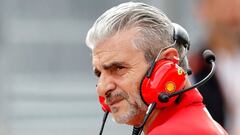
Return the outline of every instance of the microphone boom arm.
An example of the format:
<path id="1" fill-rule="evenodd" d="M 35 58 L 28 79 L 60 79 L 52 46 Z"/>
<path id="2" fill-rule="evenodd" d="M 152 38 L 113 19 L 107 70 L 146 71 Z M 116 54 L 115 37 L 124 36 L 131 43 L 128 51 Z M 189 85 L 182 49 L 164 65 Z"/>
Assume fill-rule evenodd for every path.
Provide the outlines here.
<path id="1" fill-rule="evenodd" d="M 212 51 L 208 50 L 206 50 L 203 52 L 203 56 L 206 62 L 206 63 L 211 64 L 211 70 L 207 76 L 203 79 L 195 84 L 189 87 L 170 94 L 166 93 L 160 93 L 158 96 L 159 101 L 164 103 L 168 102 L 170 98 L 181 94 L 182 93 L 183 93 L 192 89 L 200 86 L 207 82 L 213 75 L 215 72 L 215 56 Z"/>
<path id="2" fill-rule="evenodd" d="M 201 86 L 209 80 L 213 75 L 215 71 L 215 63 L 212 59 L 211 62 L 212 67 L 210 73 L 203 79 L 199 82 L 195 84 L 190 87 L 187 88 L 173 93 L 169 95 L 169 98 L 180 94 L 180 93 L 185 92 L 194 88 L 197 87 Z"/>

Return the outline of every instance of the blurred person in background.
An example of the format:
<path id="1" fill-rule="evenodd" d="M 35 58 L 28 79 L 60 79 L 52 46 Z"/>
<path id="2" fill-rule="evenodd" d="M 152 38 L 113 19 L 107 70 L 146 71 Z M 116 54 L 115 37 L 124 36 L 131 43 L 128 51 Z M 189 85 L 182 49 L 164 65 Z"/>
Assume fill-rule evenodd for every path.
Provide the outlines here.
<path id="1" fill-rule="evenodd" d="M 202 49 L 210 48 L 216 55 L 217 72 L 211 80 L 201 87 L 199 89 L 204 98 L 204 101 L 209 111 L 215 120 L 217 121 L 228 130 L 229 134 L 236 135 L 240 135 L 240 93 L 239 83 L 240 77 L 240 11 L 240 0 L 199 0 L 196 8 L 198 16 L 201 21 L 206 29 L 206 40 L 200 44 L 202 44 Z M 192 56 L 190 62 L 196 81 L 200 80 L 204 76 L 208 73 L 209 67 L 204 66 L 203 62 L 200 62 L 201 58 L 200 51 L 199 55 Z"/>

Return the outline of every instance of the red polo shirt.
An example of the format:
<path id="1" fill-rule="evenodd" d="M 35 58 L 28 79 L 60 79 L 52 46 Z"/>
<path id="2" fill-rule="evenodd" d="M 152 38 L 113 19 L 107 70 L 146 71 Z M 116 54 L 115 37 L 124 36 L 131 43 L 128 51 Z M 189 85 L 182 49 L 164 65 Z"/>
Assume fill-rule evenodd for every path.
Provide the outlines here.
<path id="1" fill-rule="evenodd" d="M 147 135 L 227 135 L 227 132 L 215 121 L 212 118 L 205 107 L 205 106 L 202 101 L 202 97 L 196 88 L 193 90 L 189 91 L 182 94 L 182 98 L 179 104 L 176 104 L 172 106 L 166 108 L 161 111 L 156 118 L 149 127 Z"/>

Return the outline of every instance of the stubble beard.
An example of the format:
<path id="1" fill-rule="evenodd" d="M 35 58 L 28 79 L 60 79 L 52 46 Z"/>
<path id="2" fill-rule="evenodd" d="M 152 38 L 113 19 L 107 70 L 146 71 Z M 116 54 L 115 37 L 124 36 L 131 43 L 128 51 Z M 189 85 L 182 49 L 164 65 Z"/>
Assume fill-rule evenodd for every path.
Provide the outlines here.
<path id="1" fill-rule="evenodd" d="M 138 115 L 144 112 L 146 112 L 147 108 L 147 107 L 142 100 L 139 94 L 136 94 L 135 98 L 135 102 L 133 103 L 130 102 L 129 99 L 124 96 L 127 103 L 127 110 L 128 108 L 127 112 L 124 113 L 117 117 L 114 117 L 113 120 L 114 121 L 120 124 L 125 124 L 132 120 Z M 120 108 L 113 108 L 111 109 L 113 113 L 117 113 L 119 109 Z"/>

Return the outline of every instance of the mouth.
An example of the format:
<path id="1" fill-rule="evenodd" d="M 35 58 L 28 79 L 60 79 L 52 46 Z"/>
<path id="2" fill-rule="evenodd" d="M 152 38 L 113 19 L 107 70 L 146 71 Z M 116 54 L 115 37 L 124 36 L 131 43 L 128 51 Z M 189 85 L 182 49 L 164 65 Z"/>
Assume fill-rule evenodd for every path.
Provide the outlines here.
<path id="1" fill-rule="evenodd" d="M 107 99 L 107 104 L 110 106 L 117 105 L 115 104 L 119 103 L 124 100 L 124 97 L 120 96 L 113 96 Z"/>

